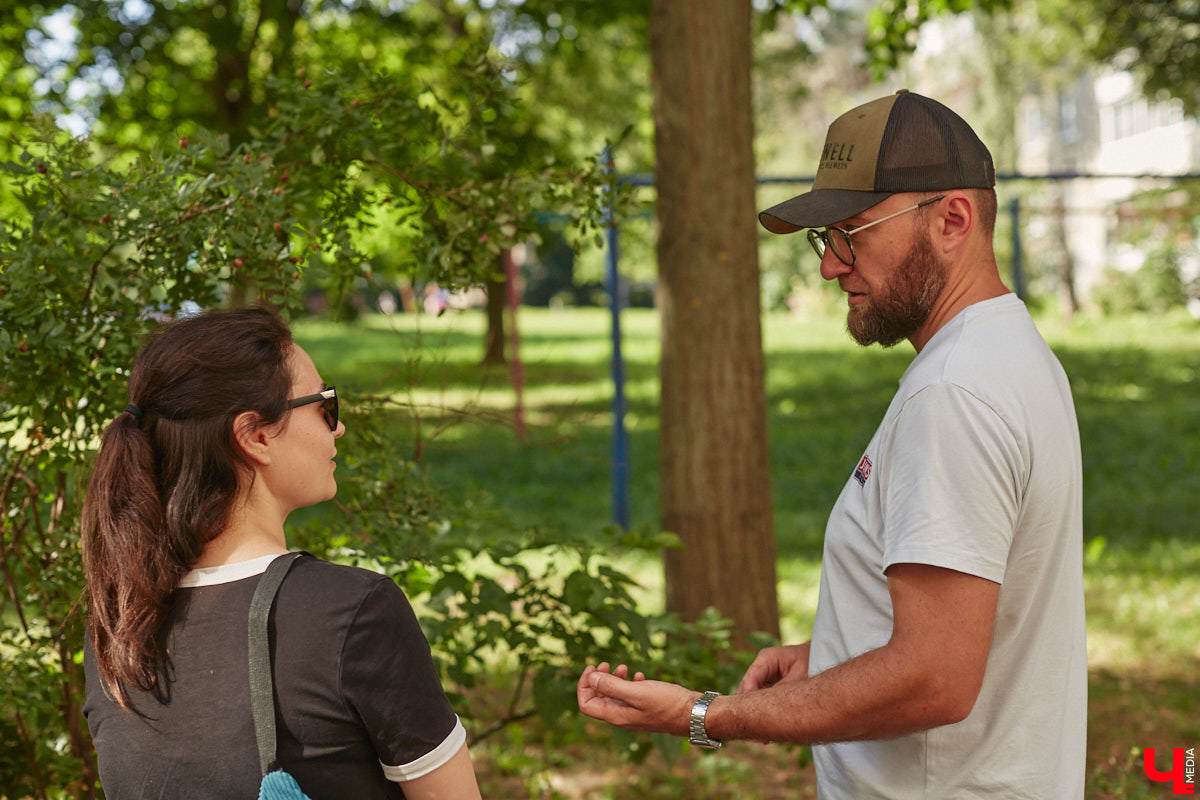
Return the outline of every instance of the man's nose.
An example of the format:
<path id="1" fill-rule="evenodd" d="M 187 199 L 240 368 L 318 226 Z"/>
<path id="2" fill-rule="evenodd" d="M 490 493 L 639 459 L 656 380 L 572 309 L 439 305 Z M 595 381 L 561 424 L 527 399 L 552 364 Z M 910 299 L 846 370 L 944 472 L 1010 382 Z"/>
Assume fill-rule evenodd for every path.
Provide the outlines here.
<path id="1" fill-rule="evenodd" d="M 820 275 L 826 280 L 833 280 L 851 271 L 852 267 L 841 261 L 834 253 L 832 248 L 827 247 L 821 259 L 820 268 Z"/>

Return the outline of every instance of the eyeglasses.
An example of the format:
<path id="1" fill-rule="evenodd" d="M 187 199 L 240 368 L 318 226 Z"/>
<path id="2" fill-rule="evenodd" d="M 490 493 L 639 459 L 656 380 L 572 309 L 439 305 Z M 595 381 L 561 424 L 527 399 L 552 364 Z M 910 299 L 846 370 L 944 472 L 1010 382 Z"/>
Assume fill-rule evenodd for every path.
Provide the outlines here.
<path id="1" fill-rule="evenodd" d="M 807 235 L 810 243 L 819 257 L 823 258 L 826 248 L 830 248 L 838 259 L 847 266 L 853 266 L 856 258 L 851 242 L 851 236 L 893 218 L 937 202 L 946 196 L 939 195 L 848 231 L 837 227 L 827 227 L 823 229 L 809 229 Z"/>
<path id="2" fill-rule="evenodd" d="M 339 412 L 338 398 L 334 387 L 330 386 L 319 393 L 288 400 L 288 408 L 294 408 L 318 402 L 322 403 L 322 414 L 331 431 L 337 431 Z"/>

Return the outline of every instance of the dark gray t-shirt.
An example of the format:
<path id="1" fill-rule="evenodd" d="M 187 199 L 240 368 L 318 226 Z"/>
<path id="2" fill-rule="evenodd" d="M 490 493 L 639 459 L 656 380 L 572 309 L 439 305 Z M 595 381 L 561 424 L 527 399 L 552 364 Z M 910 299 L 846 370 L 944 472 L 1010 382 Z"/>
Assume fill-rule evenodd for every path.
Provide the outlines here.
<path id="1" fill-rule="evenodd" d="M 369 571 L 302 557 L 293 564 L 276 598 L 269 630 L 275 681 L 278 761 L 312 798 L 403 798 L 395 781 L 420 777 L 448 761 L 465 742 L 465 733 L 442 690 L 427 643 L 404 593 L 389 579 Z M 166 704 L 138 691 L 130 694 L 142 716 L 123 711 L 104 694 L 90 646 L 85 654 L 87 686 L 84 710 L 98 755 L 101 781 L 107 798 L 256 798 L 261 778 L 250 708 L 247 657 L 247 619 L 250 600 L 270 557 L 189 573 L 177 591 L 164 629 L 170 662 Z"/>

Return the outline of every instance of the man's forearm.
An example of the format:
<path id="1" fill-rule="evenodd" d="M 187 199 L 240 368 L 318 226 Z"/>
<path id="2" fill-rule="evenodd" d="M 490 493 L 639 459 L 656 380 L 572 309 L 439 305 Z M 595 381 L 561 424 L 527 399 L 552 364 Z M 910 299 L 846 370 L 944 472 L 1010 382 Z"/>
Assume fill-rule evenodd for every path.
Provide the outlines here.
<path id="1" fill-rule="evenodd" d="M 820 674 L 800 680 L 782 683 L 768 688 L 715 699 L 709 709 L 705 726 L 713 738 L 792 742 L 807 744 L 841 741 L 888 739 L 965 719 L 973 704 L 974 692 L 967 691 L 944 670 L 931 669 L 890 645 L 857 657 Z"/>

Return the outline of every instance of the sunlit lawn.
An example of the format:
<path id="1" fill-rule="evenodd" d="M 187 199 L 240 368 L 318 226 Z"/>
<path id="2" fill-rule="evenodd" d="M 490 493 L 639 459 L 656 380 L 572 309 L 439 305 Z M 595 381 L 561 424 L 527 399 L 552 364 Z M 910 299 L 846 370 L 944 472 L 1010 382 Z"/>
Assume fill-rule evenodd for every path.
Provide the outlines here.
<path id="1" fill-rule="evenodd" d="M 1184 316 L 1039 324 L 1072 378 L 1084 449 L 1091 716 L 1089 731 L 1089 798 L 1170 796 L 1146 781 L 1134 748 L 1200 745 L 1200 529 L 1200 325 Z M 482 370 L 483 312 L 427 316 L 369 317 L 351 326 L 309 322 L 298 326 L 298 337 L 349 404 L 357 394 L 388 394 L 419 409 L 420 427 L 396 417 L 396 445 L 421 456 L 440 485 L 500 508 L 512 525 L 592 531 L 611 521 L 610 449 L 612 417 L 608 315 L 599 309 L 519 311 L 524 439 L 518 436 L 517 399 L 509 366 Z M 912 353 L 906 344 L 889 351 L 860 349 L 846 338 L 839 318 L 814 313 L 804 318 L 776 313 L 764 319 L 773 486 L 785 639 L 806 638 L 815 610 L 821 540 L 826 514 L 884 410 Z M 636 788 L 648 796 L 751 797 L 802 796 L 811 789 L 811 767 L 798 767 L 793 751 L 740 744 L 704 761 L 704 768 L 620 770 L 608 755 L 583 748 L 562 763 L 541 753 L 518 765 L 492 763 L 483 747 L 481 773 L 496 781 L 518 774 L 530 796 L 620 797 Z M 635 310 L 622 314 L 631 470 L 629 489 L 633 523 L 657 524 L 657 321 L 653 311 Z M 661 572 L 656 563 L 625 563 L 644 584 L 647 609 L 661 603 Z M 577 758 L 587 758 L 592 769 L 581 771 Z M 339 447 L 353 447 L 353 429 Z"/>

